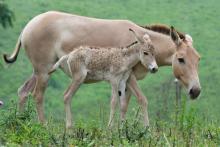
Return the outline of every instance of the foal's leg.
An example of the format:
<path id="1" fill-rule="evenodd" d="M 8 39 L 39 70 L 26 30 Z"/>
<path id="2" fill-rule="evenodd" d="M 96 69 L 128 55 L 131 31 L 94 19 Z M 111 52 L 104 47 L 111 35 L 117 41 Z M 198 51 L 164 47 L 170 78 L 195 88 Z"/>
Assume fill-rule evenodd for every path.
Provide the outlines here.
<path id="1" fill-rule="evenodd" d="M 86 76 L 86 74 L 78 74 L 74 76 L 74 78 L 75 80 L 71 82 L 70 86 L 68 88 L 64 94 L 64 100 L 66 115 L 66 128 L 68 129 L 72 127 L 72 122 L 71 107 L 71 100 L 73 96 L 83 82 Z"/>
<path id="2" fill-rule="evenodd" d="M 136 77 L 132 74 L 131 73 L 129 80 L 127 84 L 128 88 L 128 92 L 127 90 L 128 93 L 130 88 L 131 91 L 137 99 L 138 102 L 141 107 L 143 113 L 144 119 L 144 126 L 149 126 L 149 119 L 148 115 L 147 106 L 148 104 L 147 99 L 142 92 L 139 87 L 137 83 Z M 127 111 L 127 109 L 128 103 L 130 98 L 126 100 L 124 100 L 124 103 L 127 103 L 123 105 L 126 107 L 124 108 L 125 110 L 123 111 Z M 129 92 L 128 95 L 129 97 Z"/>
<path id="3" fill-rule="evenodd" d="M 119 84 L 119 94 L 120 100 L 119 98 L 120 102 L 120 113 L 121 111 L 120 115 L 121 113 L 120 117 L 122 121 L 125 119 L 125 114 L 127 110 L 127 106 L 125 105 L 129 104 L 125 102 L 127 97 L 129 96 L 126 94 L 130 94 L 125 91 L 127 91 L 126 86 L 126 84 L 130 74 L 130 72 L 126 72 L 128 73 L 125 73 L 121 80 Z"/>
<path id="4" fill-rule="evenodd" d="M 108 127 L 112 127 L 113 119 L 115 113 L 116 103 L 117 105 L 118 90 L 118 84 L 119 86 L 118 81 L 109 81 L 111 82 L 112 92 L 111 100 L 110 111 L 110 116 L 108 124 Z"/>

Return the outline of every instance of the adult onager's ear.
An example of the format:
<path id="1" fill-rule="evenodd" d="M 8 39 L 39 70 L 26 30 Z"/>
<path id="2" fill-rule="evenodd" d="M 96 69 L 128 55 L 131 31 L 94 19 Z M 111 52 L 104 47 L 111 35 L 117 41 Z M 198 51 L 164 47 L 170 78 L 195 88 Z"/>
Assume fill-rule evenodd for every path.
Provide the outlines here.
<path id="1" fill-rule="evenodd" d="M 170 35 L 172 39 L 177 46 L 180 45 L 181 41 L 181 40 L 178 34 L 175 30 L 173 26 L 171 26 L 170 33 Z"/>
<path id="2" fill-rule="evenodd" d="M 193 41 L 192 37 L 188 34 L 185 35 L 185 39 L 188 43 L 192 44 L 193 42 Z"/>
<path id="3" fill-rule="evenodd" d="M 141 39 L 138 35 L 137 35 L 135 31 L 130 28 L 129 27 L 129 31 L 131 31 L 134 35 L 137 41 L 143 43 L 142 37 Z"/>

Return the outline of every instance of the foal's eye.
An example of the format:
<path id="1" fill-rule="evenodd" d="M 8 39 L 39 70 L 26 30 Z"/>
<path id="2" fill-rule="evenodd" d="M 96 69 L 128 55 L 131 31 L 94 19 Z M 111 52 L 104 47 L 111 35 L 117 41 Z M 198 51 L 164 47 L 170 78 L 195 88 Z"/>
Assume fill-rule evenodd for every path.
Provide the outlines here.
<path id="1" fill-rule="evenodd" d="M 149 55 L 148 52 L 144 52 L 144 55 Z"/>
<path id="2" fill-rule="evenodd" d="M 184 64 L 185 62 L 184 58 L 178 58 L 179 63 Z"/>

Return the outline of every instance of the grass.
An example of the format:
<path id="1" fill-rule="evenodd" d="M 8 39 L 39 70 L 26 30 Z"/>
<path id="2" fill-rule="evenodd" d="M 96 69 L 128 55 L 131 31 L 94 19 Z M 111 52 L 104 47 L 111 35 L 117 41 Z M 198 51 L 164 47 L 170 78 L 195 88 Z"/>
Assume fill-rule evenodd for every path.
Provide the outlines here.
<path id="1" fill-rule="evenodd" d="M 13 28 L 9 28 L 5 29 L 0 26 L 0 54 L 7 53 L 11 53 L 14 47 L 20 33 L 29 20 L 38 14 L 51 10 L 56 10 L 88 16 L 100 18 L 115 19 L 128 19 L 133 21 L 138 24 L 162 23 L 175 26 L 179 30 L 190 34 L 193 38 L 194 42 L 194 46 L 200 53 L 202 57 L 199 70 L 200 74 L 200 80 L 202 88 L 201 98 L 195 101 L 185 100 L 185 107 L 186 111 L 182 120 L 182 129 L 178 124 L 178 129 L 172 127 L 175 120 L 172 116 L 175 111 L 175 87 L 173 81 L 172 71 L 171 67 L 161 67 L 156 75 L 149 74 L 145 79 L 139 82 L 140 87 L 148 98 L 149 106 L 150 120 L 152 125 L 151 132 L 145 133 L 142 139 L 137 139 L 130 145 L 134 146 L 142 142 L 149 145 L 151 140 L 153 145 L 158 146 L 169 145 L 173 146 L 173 142 L 178 141 L 177 146 L 185 146 L 187 142 L 190 142 L 190 135 L 193 135 L 193 146 L 215 146 L 219 145 L 219 122 L 220 115 L 219 111 L 220 93 L 219 89 L 220 73 L 218 62 L 220 58 L 219 53 L 219 49 L 220 43 L 218 37 L 220 30 L 219 31 L 220 16 L 219 1 L 215 0 L 206 1 L 204 0 L 184 1 L 166 0 L 141 0 L 137 1 L 133 0 L 124 0 L 120 1 L 112 0 L 95 0 L 71 1 L 65 0 L 61 1 L 57 0 L 27 0 L 8 0 L 4 2 L 14 11 L 15 17 Z M 30 130 L 34 132 L 27 142 L 27 144 L 45 144 L 53 144 L 49 134 L 53 134 L 59 145 L 62 145 L 64 122 L 63 92 L 69 83 L 69 80 L 62 71 L 58 71 L 51 77 L 45 96 L 45 108 L 47 117 L 50 121 L 49 126 L 44 127 L 36 123 L 36 115 L 33 110 L 31 118 L 22 122 L 27 130 L 23 129 L 22 133 L 18 133 L 24 135 L 23 139 L 19 139 L 16 131 L 3 125 L 0 129 L 9 131 L 8 135 L 1 132 L 1 142 L 10 146 L 20 144 L 26 145 L 25 139 L 29 136 Z M 108 147 L 110 139 L 102 136 L 111 136 L 111 132 L 104 129 L 108 118 L 109 108 L 110 86 L 103 82 L 95 84 L 82 86 L 73 99 L 72 106 L 73 113 L 77 128 L 83 128 L 85 132 L 92 132 L 91 124 L 95 124 L 95 127 L 101 135 L 95 139 L 88 135 L 85 140 L 66 136 L 68 144 L 89 145 L 94 139 L 96 147 L 104 141 Z M 4 101 L 5 105 L 1 109 L 1 114 L 6 114 L 0 117 L 3 122 L 10 116 L 12 117 L 11 122 L 15 120 L 16 115 L 12 115 L 16 110 L 15 105 L 11 105 L 10 101 L 17 101 L 17 89 L 32 74 L 32 67 L 23 50 L 21 50 L 17 61 L 12 65 L 6 65 L 1 58 L 0 63 L 0 100 Z M 129 105 L 128 120 L 128 126 L 132 125 L 134 114 L 138 108 L 135 98 L 133 96 Z M 130 144 L 129 139 L 122 139 L 124 145 Z M 113 141 L 116 140 L 116 144 L 121 144 L 120 137 L 116 137 Z M 6 138 L 11 135 L 13 137 L 2 141 L 2 138 Z M 182 97 L 186 97 L 186 92 L 182 91 Z M 115 129 L 116 133 L 113 137 L 118 136 L 118 129 Z M 173 134 L 169 136 L 170 128 Z M 159 140 L 157 145 L 155 140 Z M 16 138 L 21 141 L 19 143 Z M 188 123 L 188 118 L 191 123 Z"/>
<path id="2" fill-rule="evenodd" d="M 0 111 L 5 115 L 0 118 L 0 145 L 15 146 L 19 145 L 26 146 L 121 146 L 119 145 L 126 146 L 217 146 L 220 142 L 220 129 L 218 126 L 218 122 L 212 121 L 211 123 L 205 118 L 198 117 L 196 110 L 192 107 L 186 112 L 186 108 L 185 101 L 178 110 L 178 114 L 175 120 L 174 118 L 174 113 L 170 116 L 172 121 L 166 122 L 158 120 L 148 128 L 143 127 L 139 120 L 140 118 L 139 111 L 137 110 L 133 118 L 122 123 L 115 123 L 114 127 L 110 129 L 105 127 L 102 123 L 96 123 L 95 120 L 100 120 L 100 118 L 96 118 L 90 123 L 82 123 L 79 120 L 71 130 L 65 130 L 64 123 L 54 123 L 54 119 L 49 119 L 48 123 L 44 126 L 36 122 L 35 117 L 36 113 L 33 108 L 33 103 L 29 101 L 28 107 L 26 109 L 23 113 L 18 113 L 16 107 L 16 103 L 10 103 L 10 107 L 6 112 L 2 110 Z"/>

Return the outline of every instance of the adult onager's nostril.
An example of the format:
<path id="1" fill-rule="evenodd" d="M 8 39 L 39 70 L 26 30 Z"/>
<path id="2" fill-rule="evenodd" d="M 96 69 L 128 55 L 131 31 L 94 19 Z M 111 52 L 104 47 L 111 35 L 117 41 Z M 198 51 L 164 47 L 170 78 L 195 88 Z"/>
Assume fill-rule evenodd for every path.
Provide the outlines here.
<path id="1" fill-rule="evenodd" d="M 199 96 L 201 91 L 200 88 L 191 88 L 189 92 L 189 94 L 191 98 L 191 99 L 195 99 Z"/>

